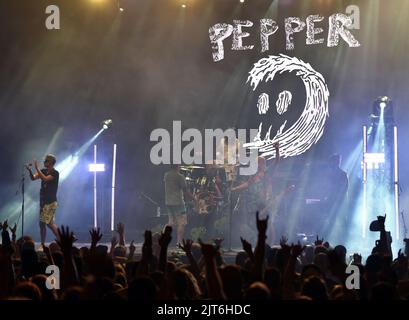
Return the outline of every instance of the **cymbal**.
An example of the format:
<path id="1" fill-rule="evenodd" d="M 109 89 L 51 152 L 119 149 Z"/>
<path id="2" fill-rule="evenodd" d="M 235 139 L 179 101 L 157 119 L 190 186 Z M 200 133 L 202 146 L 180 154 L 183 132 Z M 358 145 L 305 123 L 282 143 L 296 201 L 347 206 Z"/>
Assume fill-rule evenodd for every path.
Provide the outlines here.
<path id="1" fill-rule="evenodd" d="M 204 167 L 195 165 L 190 165 L 188 166 L 182 166 L 181 165 L 180 170 L 187 171 L 194 169 L 204 169 Z"/>
<path id="2" fill-rule="evenodd" d="M 226 163 L 228 164 L 212 164 L 208 166 L 212 166 L 210 167 L 218 169 L 223 169 L 227 167 L 238 167 L 241 165 L 239 164 L 230 164 Z"/>

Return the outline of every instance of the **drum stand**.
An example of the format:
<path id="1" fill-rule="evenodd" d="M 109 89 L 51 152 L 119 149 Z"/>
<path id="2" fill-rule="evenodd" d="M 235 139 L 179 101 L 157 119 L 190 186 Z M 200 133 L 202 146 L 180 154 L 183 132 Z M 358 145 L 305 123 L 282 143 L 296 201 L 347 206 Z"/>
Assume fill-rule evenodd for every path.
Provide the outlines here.
<path id="1" fill-rule="evenodd" d="M 230 184 L 228 200 L 229 206 L 229 214 L 228 219 L 229 217 L 228 226 L 228 248 L 227 252 L 232 252 L 232 223 L 233 213 L 238 210 L 239 205 L 240 201 L 240 194 L 237 198 L 235 205 L 233 207 L 233 199 L 231 190 L 233 185 L 234 181 L 231 181 Z"/>

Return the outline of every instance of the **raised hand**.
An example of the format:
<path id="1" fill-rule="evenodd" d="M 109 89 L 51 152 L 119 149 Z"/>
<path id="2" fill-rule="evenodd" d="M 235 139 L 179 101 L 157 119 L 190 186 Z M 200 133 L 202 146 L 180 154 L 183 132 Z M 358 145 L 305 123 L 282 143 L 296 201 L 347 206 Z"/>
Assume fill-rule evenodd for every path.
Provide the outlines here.
<path id="1" fill-rule="evenodd" d="M 405 253 L 408 258 L 409 256 L 409 239 L 404 238 L 406 239 L 404 239 L 405 247 Z"/>
<path id="2" fill-rule="evenodd" d="M 12 234 L 12 240 L 15 241 L 16 239 L 16 235 L 17 225 L 16 222 L 12 228 L 9 228 Z"/>
<path id="3" fill-rule="evenodd" d="M 48 256 L 50 254 L 50 250 L 49 247 L 44 244 L 42 244 L 43 252 Z"/>
<path id="4" fill-rule="evenodd" d="M 179 243 L 178 246 L 181 250 L 183 250 L 186 254 L 187 255 L 191 254 L 191 250 L 193 242 L 191 239 L 186 239 L 188 240 L 183 239 L 182 242 L 182 244 Z"/>
<path id="5" fill-rule="evenodd" d="M 171 241 L 172 239 L 171 235 L 172 231 L 172 227 L 168 225 L 165 228 L 165 229 L 161 234 L 158 241 L 160 246 L 163 247 L 167 247 Z"/>
<path id="6" fill-rule="evenodd" d="M 252 245 L 245 239 L 241 237 L 240 238 L 242 245 L 243 250 L 247 253 L 252 252 Z"/>
<path id="7" fill-rule="evenodd" d="M 118 241 L 116 237 L 117 236 L 113 236 L 111 239 L 111 250 L 115 248 L 118 243 Z"/>
<path id="8" fill-rule="evenodd" d="M 5 220 L 3 224 L 0 222 L 0 227 L 3 231 L 7 231 L 8 227 L 8 220 Z"/>
<path id="9" fill-rule="evenodd" d="M 145 261 L 149 260 L 152 256 L 152 233 L 150 230 L 146 230 L 144 236 L 144 242 L 142 248 L 142 259 Z"/>
<path id="10" fill-rule="evenodd" d="M 386 218 L 386 214 L 383 216 L 378 216 L 377 219 L 381 226 L 384 226 Z"/>
<path id="11" fill-rule="evenodd" d="M 133 257 L 136 250 L 136 248 L 134 244 L 134 240 L 132 240 L 129 246 L 129 257 L 131 258 Z"/>
<path id="12" fill-rule="evenodd" d="M 117 229 L 116 230 L 120 235 L 124 234 L 124 232 L 125 228 L 123 223 L 119 222 L 117 225 Z"/>
<path id="13" fill-rule="evenodd" d="M 119 245 L 124 246 L 125 246 L 125 225 L 123 223 L 119 222 L 117 225 L 117 227 L 116 231 L 118 232 L 119 236 Z"/>
<path id="14" fill-rule="evenodd" d="M 50 249 L 49 248 L 49 247 L 44 244 L 42 245 L 43 251 L 46 255 L 46 256 L 49 260 L 50 264 L 54 264 Z"/>
<path id="15" fill-rule="evenodd" d="M 291 247 L 291 255 L 296 258 L 301 255 L 301 254 L 304 250 L 306 247 L 307 246 L 302 246 L 300 242 L 297 243 L 299 244 L 293 245 Z"/>
<path id="16" fill-rule="evenodd" d="M 397 261 L 400 263 L 406 262 L 407 260 L 407 259 L 404 254 L 403 252 L 402 254 L 402 249 L 399 249 L 398 254 Z"/>
<path id="17" fill-rule="evenodd" d="M 317 234 L 316 241 L 314 242 L 315 246 L 318 246 L 323 245 L 324 239 L 324 238 L 319 239 L 319 237 Z"/>
<path id="18" fill-rule="evenodd" d="M 215 238 L 217 239 L 213 239 L 213 241 L 215 244 L 217 249 L 221 248 L 221 245 L 224 240 L 223 238 Z"/>
<path id="19" fill-rule="evenodd" d="M 353 263 L 356 264 L 362 264 L 362 256 L 360 254 L 356 253 L 354 253 L 353 256 Z"/>
<path id="20" fill-rule="evenodd" d="M 9 228 L 12 233 L 12 235 L 15 235 L 16 233 L 17 228 L 17 224 L 15 222 L 15 225 L 11 228 Z"/>
<path id="21" fill-rule="evenodd" d="M 102 237 L 102 232 L 101 234 L 99 226 L 96 230 L 96 228 L 94 228 L 89 231 L 91 238 L 91 246 L 96 246 L 99 241 L 100 241 Z"/>
<path id="22" fill-rule="evenodd" d="M 259 219 L 259 213 L 257 210 L 256 214 L 257 228 L 259 235 L 261 235 L 265 236 L 268 224 L 268 219 L 269 217 L 267 215 L 266 219 Z"/>
<path id="23" fill-rule="evenodd" d="M 62 224 L 61 228 L 58 228 L 59 239 L 55 239 L 60 248 L 64 255 L 65 254 L 71 254 L 73 244 L 76 240 L 76 239 L 73 232 L 71 230 L 71 233 L 69 227 L 64 227 Z"/>
<path id="24" fill-rule="evenodd" d="M 281 249 L 284 255 L 288 257 L 290 255 L 291 251 L 291 246 L 287 244 L 288 239 L 284 237 L 282 237 L 282 240 L 281 238 L 280 243 Z"/>
<path id="25" fill-rule="evenodd" d="M 284 246 L 287 246 L 288 238 L 287 238 L 284 236 L 283 235 L 280 239 L 280 245 L 283 249 Z"/>
<path id="26" fill-rule="evenodd" d="M 201 247 L 202 253 L 204 257 L 204 258 L 209 259 L 215 257 L 217 253 L 217 250 L 215 246 L 211 244 L 205 243 L 200 239 L 198 239 L 199 243 Z"/>

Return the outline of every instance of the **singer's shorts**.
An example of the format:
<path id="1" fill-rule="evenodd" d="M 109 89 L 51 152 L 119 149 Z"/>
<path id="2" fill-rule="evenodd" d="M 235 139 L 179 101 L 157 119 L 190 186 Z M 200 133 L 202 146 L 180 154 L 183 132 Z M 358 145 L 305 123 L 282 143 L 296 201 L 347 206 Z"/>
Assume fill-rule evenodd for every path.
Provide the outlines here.
<path id="1" fill-rule="evenodd" d="M 187 224 L 187 220 L 186 209 L 184 205 L 179 205 L 171 206 L 173 205 L 169 205 L 167 206 L 169 218 L 169 225 L 174 226 L 180 226 L 178 225 L 184 226 Z"/>
<path id="2" fill-rule="evenodd" d="M 49 224 L 54 223 L 54 219 L 56 210 L 58 205 L 56 201 L 49 204 L 45 204 L 44 206 L 40 208 L 40 222 L 47 224 Z"/>

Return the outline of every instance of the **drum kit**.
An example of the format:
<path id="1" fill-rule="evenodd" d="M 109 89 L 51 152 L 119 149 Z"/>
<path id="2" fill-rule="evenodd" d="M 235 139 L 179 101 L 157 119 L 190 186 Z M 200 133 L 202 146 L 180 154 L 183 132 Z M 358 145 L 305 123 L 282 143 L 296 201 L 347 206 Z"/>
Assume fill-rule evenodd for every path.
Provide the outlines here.
<path id="1" fill-rule="evenodd" d="M 181 167 L 181 173 L 185 176 L 189 191 L 193 194 L 196 200 L 193 209 L 194 213 L 200 215 L 217 214 L 222 213 L 227 204 L 227 199 L 228 179 L 226 179 L 227 171 L 225 166 L 211 164 L 207 164 L 203 166 L 194 165 L 184 166 Z"/>

